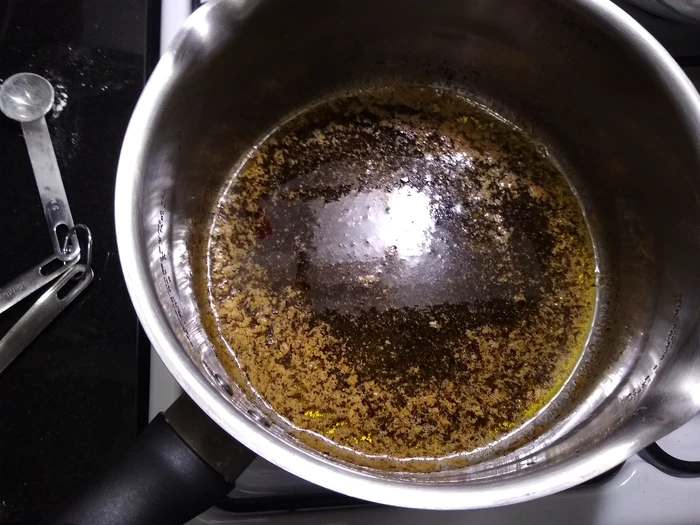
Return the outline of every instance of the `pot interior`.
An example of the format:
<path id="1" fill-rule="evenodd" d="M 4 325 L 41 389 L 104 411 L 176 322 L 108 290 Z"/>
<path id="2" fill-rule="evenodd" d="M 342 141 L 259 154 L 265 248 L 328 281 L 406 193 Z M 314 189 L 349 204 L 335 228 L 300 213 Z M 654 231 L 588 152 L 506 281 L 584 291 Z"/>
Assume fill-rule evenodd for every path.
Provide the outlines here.
<path id="1" fill-rule="evenodd" d="M 598 281 L 596 318 L 581 363 L 555 400 L 529 422 L 488 447 L 474 451 L 467 466 L 420 473 L 391 472 L 337 460 L 345 468 L 396 481 L 446 479 L 475 482 L 497 476 L 521 476 L 596 443 L 607 432 L 615 430 L 630 418 L 661 371 L 688 361 L 687 339 L 675 337 L 698 319 L 698 282 L 697 261 L 700 255 L 698 207 L 700 165 L 696 132 L 683 101 L 674 94 L 673 83 L 634 45 L 634 37 L 622 39 L 596 2 L 518 1 L 364 2 L 340 0 L 333 2 L 294 1 L 220 2 L 196 12 L 174 49 L 167 53 L 155 73 L 170 76 L 152 113 L 137 194 L 141 241 L 164 318 L 183 349 L 222 394 L 222 400 L 257 422 L 262 432 L 271 433 L 303 452 L 329 462 L 320 452 L 298 441 L 284 422 L 248 398 L 221 366 L 204 329 L 194 292 L 193 269 L 204 253 L 200 233 L 211 221 L 211 213 L 230 174 L 255 145 L 281 122 L 306 107 L 333 94 L 370 85 L 405 82 L 448 88 L 506 118 L 547 146 L 550 155 L 559 163 L 583 205 L 595 247 Z M 529 455 L 538 461 L 522 462 Z"/>

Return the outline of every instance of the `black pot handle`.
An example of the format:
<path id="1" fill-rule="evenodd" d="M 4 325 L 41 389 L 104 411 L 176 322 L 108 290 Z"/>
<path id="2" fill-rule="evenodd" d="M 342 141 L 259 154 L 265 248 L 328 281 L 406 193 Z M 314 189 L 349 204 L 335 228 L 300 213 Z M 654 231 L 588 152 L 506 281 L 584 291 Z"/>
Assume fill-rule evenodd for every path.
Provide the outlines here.
<path id="1" fill-rule="evenodd" d="M 664 451 L 657 443 L 653 443 L 638 453 L 642 459 L 662 472 L 673 477 L 686 478 L 696 478 L 700 477 L 700 461 L 690 461 L 677 458 Z"/>
<path id="2" fill-rule="evenodd" d="M 75 501 L 57 517 L 44 521 L 43 525 L 181 525 L 215 505 L 230 492 L 236 479 L 254 459 L 254 454 L 233 439 L 217 425 L 188 397 L 183 394 L 165 413 L 161 413 L 152 421 L 119 461 L 114 464 Z"/>

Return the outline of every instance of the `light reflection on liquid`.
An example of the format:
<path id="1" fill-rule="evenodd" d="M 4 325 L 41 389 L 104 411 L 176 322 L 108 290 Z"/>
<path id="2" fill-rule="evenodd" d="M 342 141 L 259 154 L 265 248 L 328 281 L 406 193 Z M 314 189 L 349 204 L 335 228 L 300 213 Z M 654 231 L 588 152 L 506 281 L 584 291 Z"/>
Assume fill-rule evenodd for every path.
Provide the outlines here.
<path id="1" fill-rule="evenodd" d="M 257 259 L 276 283 L 276 288 L 305 281 L 315 310 L 345 313 L 359 310 L 416 307 L 495 300 L 510 300 L 519 295 L 531 296 L 536 292 L 517 268 L 538 268 L 538 260 L 527 237 L 517 236 L 511 239 L 512 227 L 505 223 L 497 203 L 481 185 L 459 185 L 472 167 L 472 158 L 462 151 L 423 159 L 394 158 L 377 161 L 339 161 L 327 163 L 312 173 L 290 180 L 261 204 L 269 232 L 260 242 Z M 508 273 L 508 278 L 494 279 L 494 273 L 499 271 L 493 259 L 505 264 L 501 270 Z M 361 181 L 368 176 L 382 183 L 367 186 Z M 476 233 L 486 237 L 486 243 L 476 241 Z M 321 196 L 300 198 L 315 192 Z M 398 166 L 390 172 L 386 166 Z"/>
<path id="2" fill-rule="evenodd" d="M 431 238 L 435 225 L 430 196 L 410 186 L 406 186 L 388 191 L 374 190 L 367 192 L 354 192 L 334 202 L 324 203 L 319 199 L 311 203 L 317 222 L 315 236 L 318 258 L 330 264 L 358 260 L 370 261 L 386 257 L 389 254 L 400 257 L 410 263 L 411 259 L 430 252 Z"/>

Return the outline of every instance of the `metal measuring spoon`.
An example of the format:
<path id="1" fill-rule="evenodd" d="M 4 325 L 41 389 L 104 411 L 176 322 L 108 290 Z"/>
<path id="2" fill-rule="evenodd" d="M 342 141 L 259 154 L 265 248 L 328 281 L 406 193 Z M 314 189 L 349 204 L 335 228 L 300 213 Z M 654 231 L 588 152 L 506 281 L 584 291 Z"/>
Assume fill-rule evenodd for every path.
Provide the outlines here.
<path id="1" fill-rule="evenodd" d="M 63 251 L 63 239 L 58 238 L 57 228 L 64 225 L 67 233 L 74 225 L 49 132 L 44 115 L 51 109 L 54 99 L 54 90 L 49 81 L 39 75 L 31 73 L 18 73 L 8 78 L 0 87 L 0 110 L 8 117 L 21 123 L 23 133 L 41 199 L 54 253 L 61 261 L 67 261 L 76 257 L 79 252 L 77 240 L 72 236 L 69 251 Z"/>
<path id="2" fill-rule="evenodd" d="M 34 304 L 0 340 L 0 374 L 61 312 L 66 307 L 83 291 L 92 280 L 94 271 L 85 264 L 75 264 L 62 274 Z M 73 285 L 64 292 L 69 284 Z"/>
<path id="3" fill-rule="evenodd" d="M 85 262 L 72 261 L 66 265 L 67 269 L 57 279 L 37 300 L 35 304 L 20 318 L 0 340 L 0 375 L 9 365 L 87 286 L 92 280 L 94 275 L 91 267 L 92 261 L 92 235 L 88 227 L 79 223 L 69 231 L 68 236 L 73 237 L 78 229 L 84 230 L 87 242 L 85 249 Z"/>
<path id="4" fill-rule="evenodd" d="M 41 262 L 37 266 L 30 269 L 0 288 L 0 314 L 7 310 L 25 298 L 60 276 L 78 261 L 78 256 L 67 262 L 60 261 L 59 266 L 55 267 L 55 263 L 58 259 L 54 254 Z"/>

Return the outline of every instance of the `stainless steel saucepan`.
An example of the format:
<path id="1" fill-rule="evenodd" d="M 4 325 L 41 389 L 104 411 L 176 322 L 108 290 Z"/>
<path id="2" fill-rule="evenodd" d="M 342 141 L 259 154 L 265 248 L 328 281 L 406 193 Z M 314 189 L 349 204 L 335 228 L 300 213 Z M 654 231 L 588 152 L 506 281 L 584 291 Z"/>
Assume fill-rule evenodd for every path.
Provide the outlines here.
<path id="1" fill-rule="evenodd" d="M 307 480 L 348 495 L 385 504 L 426 509 L 465 509 L 503 505 L 532 499 L 572 487 L 606 471 L 692 418 L 700 409 L 700 96 L 666 51 L 628 15 L 607 0 L 398 1 L 332 0 L 224 0 L 209 2 L 190 17 L 154 71 L 133 114 L 122 149 L 116 187 L 116 226 L 123 271 L 137 313 L 158 353 L 188 395 L 146 431 L 144 440 L 116 471 L 99 482 L 60 523 L 147 523 L 140 516 L 156 504 L 173 512 L 152 522 L 176 523 L 212 504 L 230 485 L 220 484 L 207 492 L 207 482 L 222 474 L 230 482 L 250 458 L 228 436 L 266 459 Z M 583 360 L 555 402 L 528 424 L 466 468 L 428 473 L 386 472 L 337 461 L 297 441 L 284 424 L 248 399 L 220 365 L 203 328 L 194 298 L 191 264 L 193 232 L 201 224 L 235 163 L 277 122 L 324 95 L 366 82 L 393 78 L 455 86 L 475 100 L 526 125 L 545 140 L 572 179 L 585 206 L 598 253 L 600 284 L 596 319 Z M 187 466 L 204 460 L 207 465 L 188 475 Z M 541 431 L 536 439 L 522 439 L 537 425 Z M 93 518 L 102 514 L 122 517 L 113 521 Z M 107 498 L 112 514 L 99 511 Z M 116 512 L 131 509 L 128 519 Z"/>

